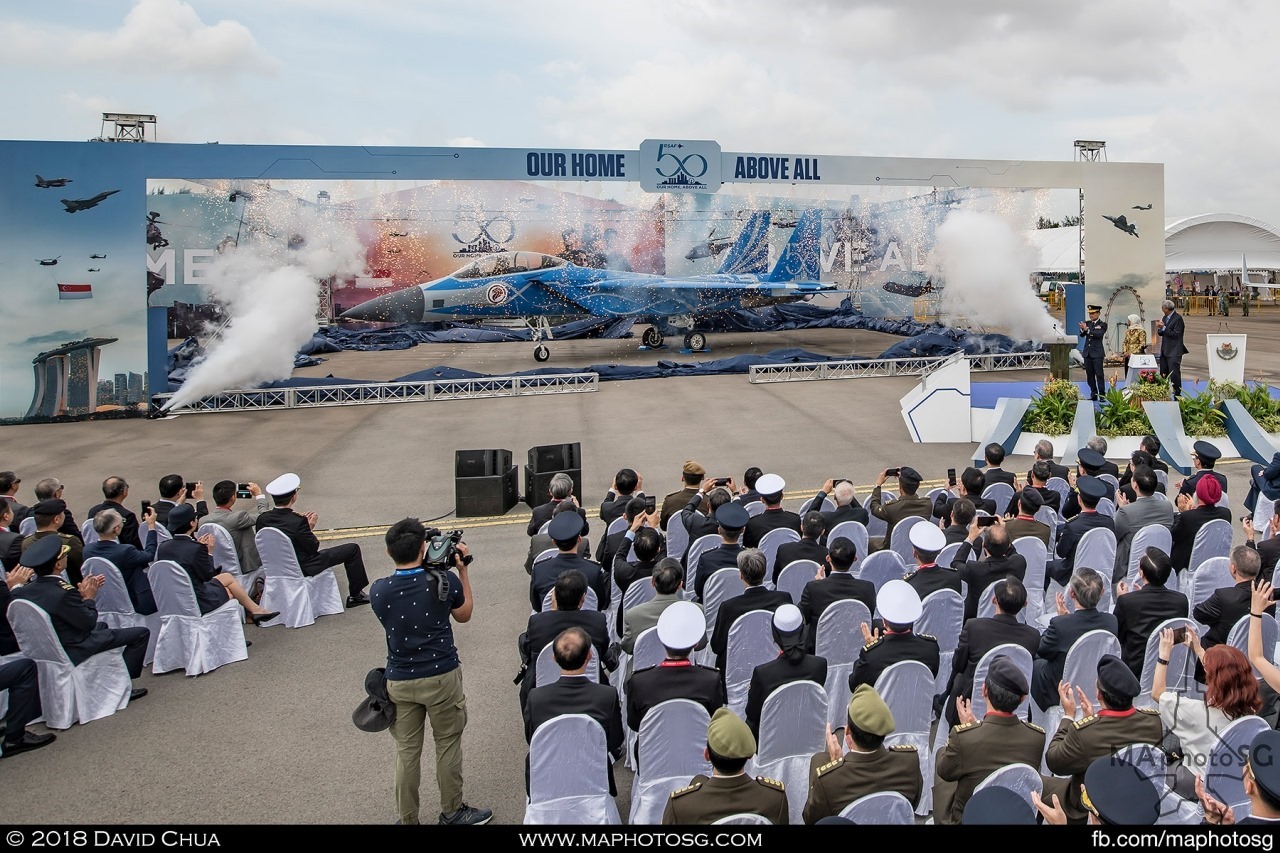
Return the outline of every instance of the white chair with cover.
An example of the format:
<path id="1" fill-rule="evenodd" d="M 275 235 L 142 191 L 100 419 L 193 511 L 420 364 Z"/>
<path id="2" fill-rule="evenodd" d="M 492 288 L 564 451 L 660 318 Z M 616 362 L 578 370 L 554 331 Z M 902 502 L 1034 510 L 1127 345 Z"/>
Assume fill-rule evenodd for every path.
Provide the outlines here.
<path id="1" fill-rule="evenodd" d="M 899 792 L 877 792 L 862 797 L 852 802 L 841 811 L 839 816 L 845 818 L 858 825 L 914 825 L 914 815 L 910 801 Z"/>
<path id="2" fill-rule="evenodd" d="M 1006 483 L 998 482 L 986 486 L 981 495 L 982 499 L 993 500 L 996 506 L 996 515 L 1003 515 L 1006 509 L 1013 498 L 1015 493 L 1013 486 Z"/>
<path id="3" fill-rule="evenodd" d="M 536 555 L 531 565 L 535 567 L 546 560 L 552 559 L 559 553 L 557 548 L 552 547 L 552 548 L 545 549 Z"/>
<path id="4" fill-rule="evenodd" d="M 1203 779 L 1205 790 L 1219 801 L 1232 808 L 1237 822 L 1251 814 L 1251 801 L 1244 792 L 1243 775 L 1251 742 L 1259 734 L 1270 729 L 1266 721 L 1257 716 L 1249 715 L 1234 720 L 1217 733 L 1217 741 L 1210 753 L 1208 766 Z"/>
<path id="5" fill-rule="evenodd" d="M 599 609 L 598 602 L 598 598 L 593 588 L 588 587 L 585 593 L 583 603 L 581 609 L 585 611 L 595 611 Z M 554 587 L 545 593 L 542 603 L 542 611 L 547 611 L 552 609 L 552 603 L 554 596 Z"/>
<path id="6" fill-rule="evenodd" d="M 834 512 L 837 508 L 835 503 L 829 496 L 824 498 L 821 506 L 814 508 L 814 498 L 807 499 L 798 510 L 798 514 L 802 516 L 812 509 L 822 512 Z"/>
<path id="7" fill-rule="evenodd" d="M 1051 507 L 1043 506 L 1035 512 L 1034 519 L 1048 526 L 1049 532 L 1047 550 L 1049 554 L 1056 554 L 1056 545 L 1062 520 L 1060 514 Z"/>
<path id="8" fill-rule="evenodd" d="M 1213 557 L 1229 557 L 1233 534 L 1231 523 L 1224 519 L 1214 519 L 1202 526 L 1195 536 L 1187 568 L 1193 573 L 1207 560 Z M 1183 573 L 1184 594 L 1190 588 L 1187 570 Z"/>
<path id="9" fill-rule="evenodd" d="M 197 539 L 211 533 L 214 537 L 214 548 L 210 555 L 215 567 L 219 572 L 229 572 L 247 592 L 252 592 L 256 580 L 262 576 L 262 568 L 246 573 L 243 571 L 231 533 L 224 526 L 214 523 L 205 523 L 200 525 L 196 533 Z"/>
<path id="10" fill-rule="evenodd" d="M 529 756 L 529 796 L 523 821 L 527 825 L 586 824 L 595 825 L 619 825 L 621 821 L 614 798 L 609 794 L 608 769 L 609 758 L 605 731 L 596 720 L 582 714 L 569 714 L 554 718 L 539 726 L 531 738 Z"/>
<path id="11" fill-rule="evenodd" d="M 1114 475 L 1104 473 L 1097 475 L 1097 479 L 1101 480 L 1110 485 L 1113 491 L 1119 489 L 1119 479 Z"/>
<path id="12" fill-rule="evenodd" d="M 653 599 L 657 593 L 651 581 L 647 578 L 638 578 L 629 585 L 625 593 L 621 596 L 622 602 L 622 616 L 625 624 L 626 613 L 629 609 Z"/>
<path id="13" fill-rule="evenodd" d="M 822 612 L 816 627 L 815 654 L 827 660 L 828 668 L 825 688 L 828 698 L 828 720 L 833 730 L 844 726 L 851 693 L 847 681 L 864 643 L 859 625 L 872 623 L 872 615 L 863 602 L 851 599 L 835 601 Z"/>
<path id="14" fill-rule="evenodd" d="M 1280 626 L 1275 618 L 1269 614 L 1264 613 L 1262 620 L 1263 641 L 1262 642 L 1264 658 L 1271 663 L 1275 664 L 1275 653 L 1277 642 L 1280 637 Z M 1238 649 L 1248 658 L 1248 635 L 1250 618 L 1247 614 L 1235 623 L 1229 634 L 1228 644 Z M 1262 678 L 1255 666 L 1253 670 L 1256 678 Z"/>
<path id="15" fill-rule="evenodd" d="M 1027 624 L 1036 625 L 1043 611 L 1044 599 L 1044 591 L 1043 584 L 1049 552 L 1044 542 L 1032 535 L 1017 538 L 1013 543 L 1013 549 L 1025 559 L 1027 567 L 1023 582 L 1027 592 L 1027 604 L 1021 620 Z"/>
<path id="16" fill-rule="evenodd" d="M 712 825 L 773 825 L 771 821 L 761 815 L 750 813 L 740 813 L 721 818 L 712 822 Z"/>
<path id="17" fill-rule="evenodd" d="M 736 619 L 729 630 L 726 646 L 726 660 L 724 666 L 727 706 L 740 716 L 744 715 L 750 681 L 756 666 L 774 659 L 778 656 L 778 649 L 772 637 L 772 611 L 759 610 L 746 613 Z"/>
<path id="18" fill-rule="evenodd" d="M 888 549 L 898 555 L 905 565 L 911 565 L 915 563 L 914 548 L 909 539 L 911 529 L 918 523 L 933 523 L 927 519 L 911 516 L 900 520 L 894 527 L 891 535 Z"/>
<path id="19" fill-rule="evenodd" d="M 879 551 L 871 555 L 862 561 L 857 577 L 873 584 L 878 592 L 887 580 L 900 579 L 907 573 L 907 567 L 898 554 L 892 551 Z"/>
<path id="20" fill-rule="evenodd" d="M 33 516 L 29 515 L 20 522 L 18 531 L 20 536 L 24 538 L 36 533 L 36 523 Z"/>
<path id="21" fill-rule="evenodd" d="M 749 517 L 754 517 L 760 515 L 765 511 L 765 507 L 762 501 L 757 500 L 747 503 L 744 507 L 747 511 Z"/>
<path id="22" fill-rule="evenodd" d="M 165 525 L 161 524 L 157 524 L 155 528 L 157 535 L 157 543 L 160 544 L 164 542 L 169 541 L 174 537 Z"/>
<path id="23" fill-rule="evenodd" d="M 954 542 L 945 546 L 938 556 L 936 562 L 937 566 L 950 567 L 964 542 Z M 975 545 L 975 549 L 981 546 Z"/>
<path id="24" fill-rule="evenodd" d="M 762 706 L 759 729 L 759 745 L 757 753 L 751 761 L 750 775 L 758 775 L 782 781 L 786 788 L 791 824 L 803 823 L 803 810 L 808 792 L 810 757 L 825 750 L 825 732 L 828 715 L 828 700 L 824 687 L 806 680 L 787 683 L 776 689 L 767 696 Z"/>
<path id="25" fill-rule="evenodd" d="M 828 547 L 836 538 L 847 538 L 854 543 L 857 559 L 861 561 L 867 557 L 869 546 L 869 534 L 866 526 L 856 521 L 845 521 L 837 525 L 827 532 L 826 541 Z"/>
<path id="26" fill-rule="evenodd" d="M 551 684 L 560 678 L 560 666 L 555 662 L 553 650 L 554 641 L 547 643 L 539 653 L 535 661 L 536 685 L 543 686 Z M 598 684 L 600 679 L 598 660 L 594 645 L 588 655 L 585 674 L 587 679 Z"/>
<path id="27" fill-rule="evenodd" d="M 1102 527 L 1087 530 L 1079 541 L 1075 554 L 1074 569 L 1087 568 L 1095 570 L 1104 578 L 1105 586 L 1109 587 L 1115 564 L 1116 540 L 1113 530 Z"/>
<path id="28" fill-rule="evenodd" d="M 1161 813 L 1155 823 L 1161 825 L 1201 825 L 1204 817 L 1202 806 L 1198 803 L 1185 800 L 1169 788 L 1172 778 L 1165 755 L 1161 750 L 1149 744 L 1132 744 L 1116 751 L 1114 757 L 1117 762 L 1133 765 L 1156 786 Z"/>
<path id="29" fill-rule="evenodd" d="M 82 576 L 101 575 L 104 579 L 103 586 L 99 589 L 94 601 L 100 619 L 112 628 L 146 627 L 150 632 L 147 652 L 144 658 L 144 666 L 152 663 L 161 625 L 161 617 L 157 614 L 146 616 L 137 613 L 130 598 L 122 575 L 114 564 L 102 557 L 92 557 L 85 560 L 81 568 Z"/>
<path id="30" fill-rule="evenodd" d="M 1189 581 L 1185 593 L 1192 609 L 1206 601 L 1217 589 L 1236 586 L 1230 574 L 1230 558 L 1226 556 L 1207 558 L 1191 571 L 1184 573 L 1184 577 Z"/>
<path id="31" fill-rule="evenodd" d="M 1060 495 L 1059 507 L 1065 507 L 1071 491 L 1071 487 L 1066 479 L 1058 477 L 1051 477 L 1046 483 L 1046 487 L 1056 492 Z"/>
<path id="32" fill-rule="evenodd" d="M 1140 576 L 1139 563 L 1149 547 L 1155 547 L 1167 555 L 1171 554 L 1172 548 L 1172 536 L 1169 528 L 1159 524 L 1151 524 L 1143 527 L 1134 534 L 1131 541 L 1128 564 L 1126 568 L 1125 579 L 1131 586 Z"/>
<path id="33" fill-rule="evenodd" d="M 682 559 L 690 544 L 688 530 L 685 526 L 680 514 L 676 513 L 670 518 L 664 531 L 666 546 L 666 556 Z"/>
<path id="34" fill-rule="evenodd" d="M 718 534 L 711 534 L 700 537 L 690 546 L 686 561 L 686 567 L 684 585 L 686 591 L 692 593 L 695 588 L 695 581 L 701 557 L 705 552 L 720 547 L 723 540 Z"/>
<path id="35" fill-rule="evenodd" d="M 1168 475 L 1166 471 L 1158 469 L 1156 469 L 1154 473 L 1159 484 L 1167 490 L 1168 484 Z"/>
<path id="36" fill-rule="evenodd" d="M 606 537 L 622 532 L 628 528 L 630 523 L 626 519 L 625 515 L 621 515 L 609 523 L 606 529 Z"/>
<path id="37" fill-rule="evenodd" d="M 712 769 L 703 752 L 706 743 L 709 715 L 702 705 L 687 699 L 672 699 L 660 703 L 649 709 L 642 720 L 638 734 L 638 766 L 631 793 L 631 806 L 628 821 L 630 825 L 660 824 L 665 807 L 672 791 L 685 787 L 693 776 L 700 774 L 711 775 Z"/>
<path id="38" fill-rule="evenodd" d="M 1271 538 L 1270 525 L 1271 520 L 1275 513 L 1275 502 L 1260 493 L 1256 500 L 1253 516 L 1253 524 L 1259 542 L 1264 541 Z"/>
<path id="39" fill-rule="evenodd" d="M 931 506 L 936 506 L 936 501 L 939 496 L 947 496 L 948 498 L 953 496 L 949 489 L 945 487 L 936 487 L 929 490 L 925 497 L 929 502 Z M 935 520 L 941 518 L 934 512 L 931 517 Z"/>
<path id="40" fill-rule="evenodd" d="M 50 729 L 68 729 L 77 722 L 86 723 L 111 715 L 127 706 L 132 690 L 132 683 L 123 659 L 123 648 L 112 649 L 92 656 L 78 665 L 73 665 L 57 637 L 48 614 L 35 603 L 17 598 L 10 603 L 7 615 L 22 654 L 36 662 L 38 668 L 40 700 L 45 724 Z"/>
<path id="41" fill-rule="evenodd" d="M 631 656 L 624 651 L 619 651 L 617 675 L 612 681 L 619 696 L 620 708 L 627 709 L 627 683 L 631 674 L 638 670 L 660 664 L 665 658 L 665 648 L 657 636 L 656 626 L 642 632 L 636 638 Z M 628 726 L 624 726 L 625 750 L 625 764 L 630 769 L 635 770 L 633 750 L 635 735 Z M 554 666 L 553 659 L 548 662 Z"/>
<path id="42" fill-rule="evenodd" d="M 935 681 L 935 693 L 942 693 L 950 678 L 954 655 L 964 620 L 964 598 L 954 590 L 938 590 L 926 596 L 922 601 L 922 614 L 915 624 L 915 631 L 933 636 L 938 640 L 940 652 L 940 665 Z"/>
<path id="43" fill-rule="evenodd" d="M 1039 796 L 1043 791 L 1043 778 L 1038 769 L 1023 763 L 1014 763 L 994 771 L 974 788 L 974 793 L 992 787 L 1003 787 L 1017 794 L 1029 804 L 1033 805 L 1031 797 L 1032 792 Z"/>
<path id="44" fill-rule="evenodd" d="M 80 526 L 81 537 L 84 545 L 88 545 L 99 541 L 100 537 L 93 525 L 93 519 L 86 519 Z"/>
<path id="45" fill-rule="evenodd" d="M 161 619 L 160 635 L 157 640 L 152 670 L 154 675 L 182 668 L 188 676 L 197 676 L 212 671 L 225 664 L 248 659 L 248 654 L 244 636 L 242 607 L 232 599 L 209 613 L 201 615 L 190 576 L 182 567 L 172 561 L 162 560 L 153 563 L 147 572 Z"/>
<path id="46" fill-rule="evenodd" d="M 279 617 L 263 624 L 269 626 L 282 624 L 293 629 L 314 624 L 317 617 L 342 613 L 344 609 L 334 571 L 330 568 L 310 577 L 303 575 L 291 542 L 283 532 L 274 528 L 264 528 L 256 532 L 255 541 L 262 563 L 264 589 L 260 605 L 265 611 L 280 611 Z"/>
<path id="47" fill-rule="evenodd" d="M 1088 696 L 1091 686 L 1096 684 L 1098 662 L 1103 655 L 1110 654 L 1120 657 L 1122 653 L 1118 638 L 1107 630 L 1094 630 L 1086 633 L 1076 640 L 1069 649 L 1065 660 L 1063 680 L 1073 687 L 1082 687 Z M 1055 732 L 1065 712 L 1060 705 L 1054 705 L 1042 714 L 1034 701 L 1031 705 L 1032 721 L 1044 728 L 1046 732 Z M 1076 710 L 1077 718 L 1083 715 L 1083 708 L 1078 706 Z"/>
<path id="48" fill-rule="evenodd" d="M 1032 679 L 1033 657 L 1025 647 L 1011 643 L 1005 643 L 992 648 L 981 657 L 975 668 L 971 708 L 976 719 L 982 720 L 987 713 L 986 701 L 982 694 L 982 686 L 985 682 L 991 662 L 996 658 L 1002 656 L 1007 657 L 1022 673 L 1030 685 Z M 1026 719 L 1030 701 L 1029 695 L 1022 702 L 1015 711 L 1015 716 Z"/>
<path id="49" fill-rule="evenodd" d="M 929 742 L 932 719 L 932 702 L 935 689 L 935 677 L 926 665 L 918 661 L 901 661 L 885 669 L 876 680 L 875 689 L 890 709 L 895 725 L 895 731 L 885 738 L 886 745 L 905 744 L 915 746 L 918 751 L 922 780 L 933 780 L 932 755 Z M 932 807 L 931 784 L 925 783 L 917 811 L 919 815 L 926 815 Z"/>
<path id="50" fill-rule="evenodd" d="M 888 522 L 871 513 L 870 502 L 869 496 L 866 500 L 861 501 L 861 505 L 868 509 L 868 519 L 866 526 L 869 536 L 874 537 L 884 537 L 888 529 Z M 890 501 L 892 492 L 882 491 L 882 505 Z"/>
<path id="51" fill-rule="evenodd" d="M 759 544 L 759 549 L 765 556 L 767 561 L 766 578 L 772 578 L 774 571 L 777 551 L 780 546 L 787 543 L 800 541 L 800 534 L 789 528 L 776 528 L 765 533 L 761 538 Z"/>
<path id="52" fill-rule="evenodd" d="M 727 600 L 743 593 L 744 589 L 739 571 L 735 568 L 726 568 L 715 571 L 706 581 L 702 604 L 707 627 L 707 636 L 709 640 L 713 632 L 720 606 Z"/>
<path id="53" fill-rule="evenodd" d="M 1140 692 L 1133 702 L 1136 707 L 1157 707 L 1157 700 L 1151 697 L 1161 632 L 1166 629 L 1186 628 L 1195 633 L 1199 628 L 1191 618 L 1170 618 L 1157 625 L 1148 638 L 1145 648 L 1143 666 L 1140 679 Z M 1185 695 L 1200 693 L 1194 682 L 1194 658 L 1188 648 L 1183 643 L 1176 643 L 1171 650 L 1166 673 L 1166 689 Z"/>
<path id="54" fill-rule="evenodd" d="M 796 560 L 784 567 L 779 574 L 775 586 L 777 590 L 787 592 L 794 603 L 798 604 L 807 583 L 815 579 L 821 567 L 817 562 L 810 560 Z"/>

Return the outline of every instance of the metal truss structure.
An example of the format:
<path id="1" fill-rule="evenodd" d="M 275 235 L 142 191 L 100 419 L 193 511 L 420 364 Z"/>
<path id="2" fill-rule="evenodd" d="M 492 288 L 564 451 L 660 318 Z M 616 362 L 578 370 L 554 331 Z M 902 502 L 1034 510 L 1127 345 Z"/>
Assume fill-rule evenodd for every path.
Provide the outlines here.
<path id="1" fill-rule="evenodd" d="M 945 356 L 890 359 L 876 359 L 751 366 L 748 381 L 756 384 L 776 382 L 899 376 L 924 376 L 941 366 L 950 358 Z M 1019 353 L 966 356 L 970 369 L 984 372 L 1026 369 L 1048 370 L 1049 354 L 1045 352 Z"/>
<path id="2" fill-rule="evenodd" d="M 407 382 L 363 383 L 344 385 L 225 391 L 171 411 L 172 414 L 231 411 L 266 410 L 388 403 L 487 398 L 592 392 L 598 390 L 599 376 L 595 373 L 570 373 L 538 376 L 517 376 Z M 173 394 L 155 395 L 161 405 Z"/>

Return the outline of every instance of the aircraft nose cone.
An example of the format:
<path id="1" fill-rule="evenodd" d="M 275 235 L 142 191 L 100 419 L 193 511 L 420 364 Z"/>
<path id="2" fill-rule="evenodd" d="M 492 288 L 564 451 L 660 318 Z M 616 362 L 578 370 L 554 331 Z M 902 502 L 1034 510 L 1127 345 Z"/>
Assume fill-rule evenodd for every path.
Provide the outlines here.
<path id="1" fill-rule="evenodd" d="M 422 322 L 424 313 L 425 301 L 421 287 L 411 286 L 402 290 L 374 298 L 345 311 L 340 315 L 340 319 L 377 322 L 406 323 Z"/>

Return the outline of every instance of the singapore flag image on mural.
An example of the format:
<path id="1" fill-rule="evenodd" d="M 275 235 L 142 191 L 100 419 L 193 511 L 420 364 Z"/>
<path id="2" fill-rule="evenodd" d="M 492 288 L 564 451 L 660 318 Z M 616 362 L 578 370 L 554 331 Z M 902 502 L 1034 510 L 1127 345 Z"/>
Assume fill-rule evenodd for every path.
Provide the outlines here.
<path id="1" fill-rule="evenodd" d="M 92 286 L 89 284 L 66 284 L 58 283 L 59 300 L 84 299 L 92 298 Z"/>

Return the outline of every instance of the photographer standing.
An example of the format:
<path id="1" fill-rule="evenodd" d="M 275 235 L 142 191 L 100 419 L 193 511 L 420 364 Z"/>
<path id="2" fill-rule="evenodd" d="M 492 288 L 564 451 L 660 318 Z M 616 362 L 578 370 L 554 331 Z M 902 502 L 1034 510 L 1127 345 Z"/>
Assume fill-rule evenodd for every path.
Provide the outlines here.
<path id="1" fill-rule="evenodd" d="M 390 729 L 397 748 L 395 790 L 400 821 L 405 824 L 419 824 L 419 792 L 425 719 L 429 716 L 436 750 L 436 772 L 441 804 L 440 824 L 485 824 L 492 818 L 491 810 L 472 808 L 462 801 L 463 788 L 461 740 L 467 717 L 461 670 L 450 621 L 468 622 L 474 609 L 467 566 L 471 561 L 468 547 L 456 539 L 425 528 L 417 519 L 407 518 L 393 525 L 385 536 L 387 550 L 397 569 L 391 576 L 376 581 L 371 588 L 372 609 L 385 628 L 388 651 L 386 673 L 388 694 L 396 706 L 396 718 Z M 456 567 L 456 576 L 447 570 Z"/>

